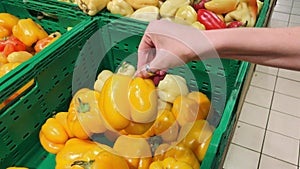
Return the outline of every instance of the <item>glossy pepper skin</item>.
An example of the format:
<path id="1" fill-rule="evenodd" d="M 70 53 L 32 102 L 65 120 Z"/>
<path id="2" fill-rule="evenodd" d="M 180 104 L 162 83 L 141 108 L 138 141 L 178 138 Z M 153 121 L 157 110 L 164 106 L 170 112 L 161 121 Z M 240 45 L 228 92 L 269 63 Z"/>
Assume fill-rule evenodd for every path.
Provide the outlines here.
<path id="1" fill-rule="evenodd" d="M 12 33 L 12 27 L 17 24 L 19 19 L 15 16 L 11 14 L 7 13 L 0 13 L 0 39 L 10 36 Z"/>
<path id="2" fill-rule="evenodd" d="M 89 140 L 83 140 L 76 138 L 70 138 L 65 144 L 65 145 L 62 150 L 57 153 L 56 158 L 56 165 L 55 169 L 71 169 L 76 167 L 72 167 L 72 164 L 76 161 L 88 161 L 95 160 L 96 156 L 105 150 L 100 146 L 94 142 Z"/>
<path id="3" fill-rule="evenodd" d="M 37 42 L 37 41 L 47 37 L 48 35 L 48 34 L 40 25 L 35 22 L 30 18 L 26 19 L 20 19 L 17 24 L 12 29 L 13 35 L 19 39 L 27 46 L 32 46 L 33 43 Z"/>
<path id="4" fill-rule="evenodd" d="M 150 169 L 192 169 L 194 168 L 185 162 L 176 160 L 176 159 L 172 157 L 169 157 L 167 158 L 162 161 L 156 161 L 152 163 L 151 164 L 149 168 Z"/>
<path id="5" fill-rule="evenodd" d="M 47 46 L 49 45 L 58 39 L 61 35 L 59 32 L 56 32 L 51 34 L 47 37 L 37 41 L 34 47 L 36 53 L 40 52 L 43 49 Z"/>
<path id="6" fill-rule="evenodd" d="M 208 10 L 204 9 L 199 9 L 197 12 L 197 17 L 199 22 L 203 24 L 205 26 L 206 30 L 217 29 L 219 29 L 226 28 L 226 24 L 214 13 Z"/>
<path id="7" fill-rule="evenodd" d="M 13 52 L 21 51 L 25 51 L 26 49 L 26 45 L 24 43 L 14 36 L 11 36 L 6 39 L 2 40 L 0 40 L 0 52 L 2 52 L 3 56 L 6 57 Z"/>

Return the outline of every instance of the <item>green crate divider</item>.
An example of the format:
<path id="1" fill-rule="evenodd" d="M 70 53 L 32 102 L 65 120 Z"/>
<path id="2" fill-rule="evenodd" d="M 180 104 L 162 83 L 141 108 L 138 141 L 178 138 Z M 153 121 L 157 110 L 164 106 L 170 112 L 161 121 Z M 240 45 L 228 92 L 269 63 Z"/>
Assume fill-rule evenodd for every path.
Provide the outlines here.
<path id="1" fill-rule="evenodd" d="M 31 169 L 53 169 L 55 165 L 55 155 L 45 152 L 39 143 L 38 138 L 38 132 L 44 121 L 56 111 L 66 111 L 69 105 L 73 92 L 82 87 L 90 87 L 95 79 L 95 69 L 98 73 L 104 69 L 115 70 L 126 57 L 134 54 L 137 50 L 136 46 L 144 31 L 145 25 L 136 25 L 130 22 L 121 21 L 114 23 L 114 20 L 110 18 L 95 17 L 95 19 L 88 20 L 75 27 L 72 32 L 68 32 L 68 36 L 60 39 L 54 44 L 52 50 L 47 50 L 44 55 L 38 58 L 19 73 L 17 77 L 7 81 L 6 85 L 11 86 L 15 84 L 19 88 L 31 80 L 35 79 L 35 85 L 21 98 L 0 114 L 0 140 L 4 143 L 0 150 L 0 169 L 13 165 L 29 167 Z M 189 66 L 192 72 L 199 72 L 204 76 L 210 73 L 213 76 L 222 81 L 226 77 L 228 78 L 226 84 L 231 87 L 226 87 L 228 95 L 223 92 L 224 87 L 212 86 L 208 78 L 195 79 L 188 81 L 192 88 L 197 88 L 214 99 L 212 89 L 223 98 L 217 98 L 214 105 L 217 112 L 222 112 L 222 106 L 218 107 L 218 103 L 225 106 L 221 120 L 214 133 L 205 158 L 201 165 L 201 169 L 205 169 L 218 168 L 234 122 L 237 105 L 242 85 L 249 66 L 247 62 L 231 61 L 222 61 L 224 68 L 215 68 L 213 63 L 210 67 L 201 62 L 192 62 Z M 76 71 L 82 72 L 90 78 L 83 78 L 75 74 Z M 267 9 L 266 1 L 260 16 L 263 16 Z M 95 45 L 94 41 L 88 38 L 92 36 L 99 39 Z M 179 74 L 183 70 L 178 69 L 170 70 Z M 129 62 L 135 63 L 136 60 L 129 57 Z M 129 34 L 124 40 L 117 40 L 124 38 L 123 34 Z M 98 61 L 100 53 L 102 53 L 101 63 Z M 11 89 L 7 87 L 7 90 L 12 90 L 16 91 L 18 89 Z M 102 27 L 101 31 L 97 30 Z M 116 33 L 119 31 L 123 33 Z"/>

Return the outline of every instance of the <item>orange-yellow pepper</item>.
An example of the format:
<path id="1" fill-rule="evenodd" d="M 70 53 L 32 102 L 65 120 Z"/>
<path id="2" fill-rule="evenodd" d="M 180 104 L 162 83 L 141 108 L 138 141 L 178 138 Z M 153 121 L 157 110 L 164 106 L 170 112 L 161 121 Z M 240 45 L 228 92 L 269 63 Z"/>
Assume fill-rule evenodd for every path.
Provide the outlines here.
<path id="1" fill-rule="evenodd" d="M 87 134 L 99 133 L 103 133 L 106 129 L 103 122 L 99 107 L 98 106 L 98 101 L 100 98 L 100 93 L 97 91 L 92 90 L 87 88 L 83 88 L 79 90 L 78 90 L 73 97 L 71 103 L 69 107 L 69 113 L 70 111 L 76 114 L 77 118 L 78 121 L 73 121 L 80 124 L 77 125 L 81 125 Z M 73 134 L 76 135 L 76 131 L 73 131 Z"/>
<path id="2" fill-rule="evenodd" d="M 156 161 L 152 163 L 151 164 L 149 168 L 150 169 L 193 169 L 193 167 L 185 162 L 176 160 L 176 159 L 172 157 L 168 157 L 162 161 Z"/>
<path id="3" fill-rule="evenodd" d="M 89 140 L 83 140 L 76 138 L 70 138 L 65 144 L 65 145 L 62 150 L 57 153 L 56 158 L 56 168 L 54 169 L 71 169 L 72 167 L 71 165 L 76 161 L 90 161 L 95 160 L 96 156 L 101 152 L 104 151 L 104 150 L 101 145 L 96 143 Z"/>
<path id="4" fill-rule="evenodd" d="M 105 82 L 102 89 L 99 103 L 99 107 L 104 120 L 107 125 L 107 128 L 111 130 L 121 130 L 125 128 L 129 125 L 130 121 L 130 108 L 128 100 L 128 89 L 131 81 L 131 77 L 124 75 L 116 74 L 114 74 L 108 78 Z"/>
<path id="5" fill-rule="evenodd" d="M 180 141 L 180 145 L 184 146 L 192 150 L 200 161 L 202 161 L 203 160 L 209 144 L 213 133 L 213 129 L 206 120 L 198 120 L 194 122 L 186 123 L 181 129 L 178 138 L 179 143 Z"/>
<path id="6" fill-rule="evenodd" d="M 26 18 L 28 19 L 20 19 L 17 24 L 18 25 L 13 26 L 12 31 L 13 35 L 19 39 L 21 41 L 27 46 L 30 46 L 39 40 L 40 40 L 47 37 L 48 35 L 48 34 L 38 23 L 34 22 L 31 18 Z"/>
<path id="7" fill-rule="evenodd" d="M 183 162 L 189 165 L 194 169 L 198 169 L 200 168 L 200 164 L 197 158 L 191 149 L 181 145 L 167 145 L 164 150 L 164 151 L 155 155 L 158 157 L 154 158 L 159 161 L 162 161 L 170 157 L 175 159 L 178 161 Z"/>
<path id="8" fill-rule="evenodd" d="M 157 100 L 158 98 L 153 81 L 149 79 L 145 79 L 138 77 L 132 80 L 129 87 L 128 92 L 129 102 L 131 109 L 131 117 L 132 121 L 143 123 L 146 123 L 154 121 L 156 117 L 157 113 Z"/>
<path id="9" fill-rule="evenodd" d="M 0 39 L 1 39 L 10 35 L 11 35 L 12 31 L 12 27 L 17 24 L 19 19 L 15 16 L 11 14 L 7 13 L 0 13 Z"/>
<path id="10" fill-rule="evenodd" d="M 59 32 L 55 32 L 46 37 L 37 41 L 34 47 L 35 52 L 37 53 L 39 52 L 46 47 L 58 39 L 61 35 Z"/>

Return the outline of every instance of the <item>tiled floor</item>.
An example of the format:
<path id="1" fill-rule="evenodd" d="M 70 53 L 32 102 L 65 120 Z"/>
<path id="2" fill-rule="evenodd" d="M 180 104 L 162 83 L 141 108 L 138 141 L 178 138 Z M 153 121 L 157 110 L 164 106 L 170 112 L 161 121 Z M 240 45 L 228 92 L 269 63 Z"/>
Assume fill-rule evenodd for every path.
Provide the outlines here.
<path id="1" fill-rule="evenodd" d="M 300 80 L 300 72 L 263 66 L 257 65 L 246 96 L 244 104 L 242 108 L 238 123 L 227 154 L 223 168 L 226 169 L 300 169 Z M 271 19 L 269 23 L 269 27 L 277 27 L 300 26 L 300 0 L 277 0 Z"/>

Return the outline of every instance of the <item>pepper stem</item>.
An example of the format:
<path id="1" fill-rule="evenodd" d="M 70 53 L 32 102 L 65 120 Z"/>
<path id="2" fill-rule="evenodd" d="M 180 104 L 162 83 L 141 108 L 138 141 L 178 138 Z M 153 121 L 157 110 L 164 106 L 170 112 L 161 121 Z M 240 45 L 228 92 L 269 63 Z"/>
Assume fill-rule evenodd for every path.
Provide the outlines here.
<path id="1" fill-rule="evenodd" d="M 74 161 L 71 165 L 71 167 L 75 165 L 78 165 L 85 169 L 91 169 L 92 168 L 92 164 L 96 161 L 95 160 L 91 160 L 87 161 L 80 160 L 78 161 Z"/>
<path id="2" fill-rule="evenodd" d="M 78 99 L 79 105 L 77 111 L 80 113 L 85 113 L 90 111 L 90 105 L 87 103 L 82 102 L 82 101 L 79 97 Z"/>

